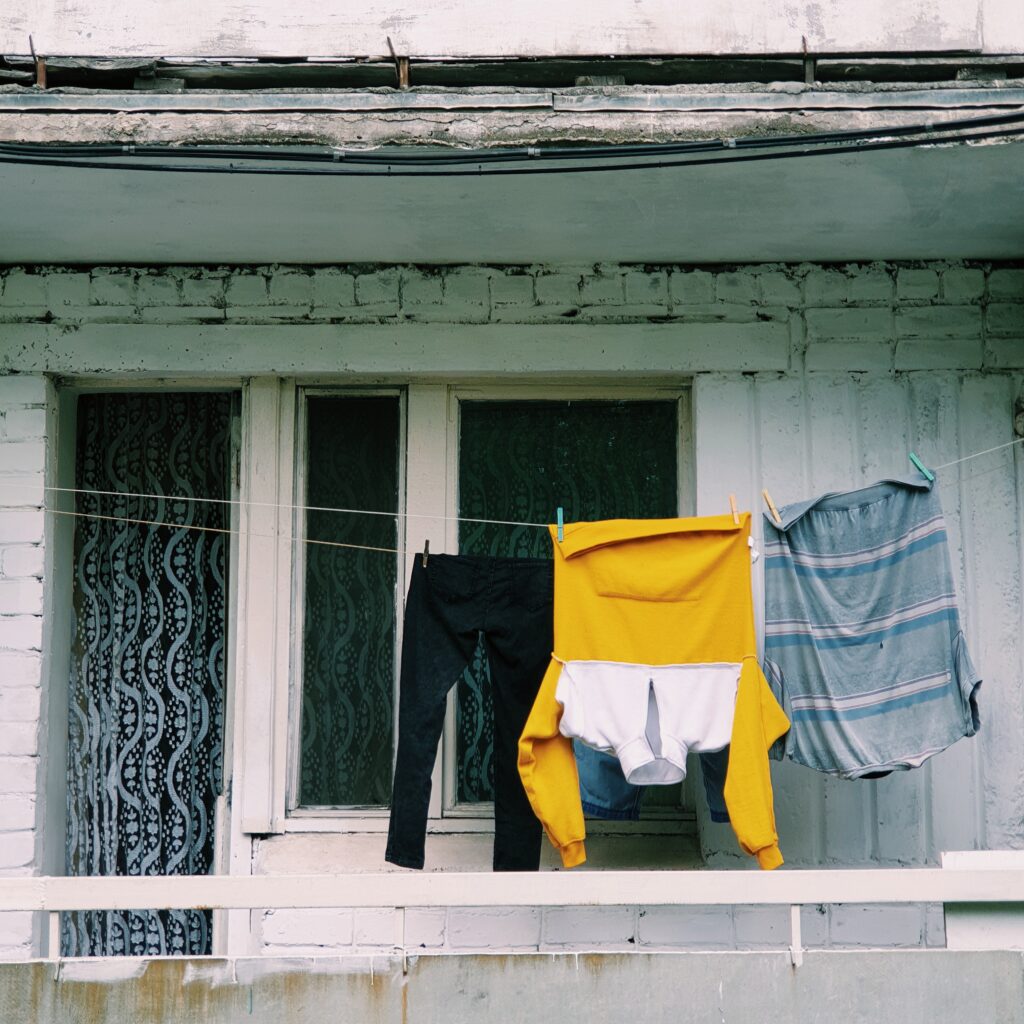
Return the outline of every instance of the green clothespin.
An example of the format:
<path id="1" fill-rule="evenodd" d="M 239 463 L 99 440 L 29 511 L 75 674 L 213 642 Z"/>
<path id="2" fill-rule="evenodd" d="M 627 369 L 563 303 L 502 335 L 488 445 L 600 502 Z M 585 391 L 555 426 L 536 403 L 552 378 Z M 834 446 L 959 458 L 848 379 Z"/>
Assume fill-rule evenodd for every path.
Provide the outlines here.
<path id="1" fill-rule="evenodd" d="M 909 458 L 910 460 L 929 482 L 934 482 L 935 478 L 934 474 L 929 470 L 925 466 L 919 458 L 914 452 L 909 452 Z"/>
<path id="2" fill-rule="evenodd" d="M 564 512 L 563 507 L 557 507 L 557 538 L 560 543 L 564 540 Z"/>

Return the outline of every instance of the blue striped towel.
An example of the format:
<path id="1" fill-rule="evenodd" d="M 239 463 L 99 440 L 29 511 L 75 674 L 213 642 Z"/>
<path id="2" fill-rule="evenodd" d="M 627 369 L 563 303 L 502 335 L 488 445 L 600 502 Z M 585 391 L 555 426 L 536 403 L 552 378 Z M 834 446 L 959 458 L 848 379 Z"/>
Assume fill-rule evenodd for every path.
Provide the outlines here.
<path id="1" fill-rule="evenodd" d="M 923 478 L 886 480 L 858 490 L 830 494 L 781 508 L 781 528 L 765 514 L 765 675 L 793 725 L 776 754 L 824 772 L 850 778 L 882 775 L 894 770 L 914 768 L 961 737 L 974 735 L 979 726 L 976 696 L 981 681 L 973 668 L 961 628 L 940 501 L 930 482 Z"/>

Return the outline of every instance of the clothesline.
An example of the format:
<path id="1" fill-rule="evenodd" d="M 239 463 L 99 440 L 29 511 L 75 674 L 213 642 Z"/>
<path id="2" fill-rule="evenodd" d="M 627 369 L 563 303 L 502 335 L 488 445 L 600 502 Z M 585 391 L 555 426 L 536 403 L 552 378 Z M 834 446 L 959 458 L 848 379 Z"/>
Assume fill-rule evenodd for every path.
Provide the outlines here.
<path id="1" fill-rule="evenodd" d="M 942 465 L 931 467 L 934 471 L 940 471 L 963 462 L 1013 446 L 1024 443 L 1024 438 L 1017 438 L 1015 440 L 980 451 Z"/>
<path id="2" fill-rule="evenodd" d="M 536 523 L 466 517 L 437 514 L 343 508 L 257 501 L 242 499 L 222 499 L 182 495 L 167 495 L 156 493 L 104 490 L 51 486 L 43 486 L 44 491 L 64 493 L 127 498 L 157 499 L 169 502 L 187 502 L 254 507 L 307 512 L 322 512 L 410 519 L 423 519 L 467 522 L 480 524 L 538 528 L 547 528 L 548 523 Z M 35 487 L 29 484 L 20 485 L 0 482 L 0 487 Z"/>
<path id="3" fill-rule="evenodd" d="M 376 516 L 404 519 L 423 519 L 546 529 L 550 524 L 449 515 L 433 513 L 415 513 L 395 511 L 387 511 L 255 501 L 244 499 L 222 499 L 184 495 L 167 495 L 155 493 L 90 489 L 46 485 L 42 489 L 47 492 L 130 498 L 153 499 L 171 502 L 189 502 L 280 509 L 288 511 L 319 512 L 342 514 Z M 976 458 L 1024 443 L 1024 437 L 989 448 L 931 468 L 937 472 Z M 37 485 L 0 482 L 0 488 L 33 487 Z"/>
<path id="4" fill-rule="evenodd" d="M 41 511 L 61 515 L 74 516 L 81 519 L 100 519 L 142 526 L 165 526 L 171 529 L 185 529 L 237 537 L 255 537 L 267 541 L 289 541 L 329 548 L 343 548 L 355 551 L 375 551 L 393 555 L 420 554 L 418 549 L 377 547 L 369 544 L 352 544 L 342 541 L 324 541 L 309 537 L 290 537 L 284 534 L 258 534 L 252 530 L 230 529 L 225 526 L 202 526 L 196 523 L 165 522 L 159 519 L 137 519 L 126 516 L 107 515 L 97 512 L 74 512 L 69 509 L 56 509 L 48 506 L 28 505 L 0 505 L 0 510 L 32 512 Z M 497 519 L 474 519 L 462 521 L 503 523 Z M 972 479 L 995 471 L 985 470 L 985 472 L 973 474 Z M 948 479 L 938 485 L 943 486 L 956 482 Z M 530 523 L 508 523 L 508 525 L 535 525 Z M 125 492 L 110 492 L 125 497 Z M 448 519 L 456 519 L 458 516 L 444 516 Z M 1019 441 L 1013 441 L 1014 445 L 1024 441 L 1024 437 Z"/>

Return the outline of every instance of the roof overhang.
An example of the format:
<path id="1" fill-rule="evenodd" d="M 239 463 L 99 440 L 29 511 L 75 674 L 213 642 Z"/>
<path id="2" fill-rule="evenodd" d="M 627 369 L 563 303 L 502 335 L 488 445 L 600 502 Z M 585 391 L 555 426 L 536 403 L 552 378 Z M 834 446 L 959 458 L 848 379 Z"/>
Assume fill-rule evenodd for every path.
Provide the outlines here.
<path id="1" fill-rule="evenodd" d="M 394 151 L 392 164 L 308 163 L 299 149 L 273 159 L 256 151 L 234 158 L 122 155 L 115 159 L 52 159 L 28 163 L 0 161 L 0 263 L 336 263 L 340 262 L 509 263 L 838 261 L 956 258 L 1003 259 L 1024 256 L 1024 137 L 1014 136 L 934 144 L 809 146 L 768 144 L 672 158 L 663 153 L 547 160 L 472 162 L 434 166 L 407 162 L 408 152 Z"/>

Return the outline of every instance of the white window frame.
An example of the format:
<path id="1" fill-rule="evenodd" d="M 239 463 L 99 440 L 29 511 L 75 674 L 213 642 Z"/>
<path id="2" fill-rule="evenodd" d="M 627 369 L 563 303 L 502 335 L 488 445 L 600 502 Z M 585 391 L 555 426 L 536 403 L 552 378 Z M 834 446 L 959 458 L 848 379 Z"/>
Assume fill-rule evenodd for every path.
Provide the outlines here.
<path id="1" fill-rule="evenodd" d="M 305 489 L 305 399 L 311 395 L 405 395 L 401 402 L 400 501 L 398 573 L 400 592 L 396 593 L 395 708 L 398 701 L 398 672 L 403 606 L 414 561 L 428 539 L 432 553 L 457 552 L 459 410 L 461 401 L 674 400 L 678 403 L 677 471 L 679 515 L 694 514 L 695 504 L 691 387 L 689 380 L 638 384 L 634 380 L 623 385 L 537 382 L 508 383 L 427 383 L 356 385 L 288 380 L 294 412 L 290 433 L 282 420 L 278 451 L 293 451 L 293 505 L 303 505 Z M 284 832 L 377 833 L 387 831 L 389 810 L 371 807 L 300 807 L 296 801 L 301 739 L 301 684 L 304 563 L 299 544 L 291 544 L 291 649 L 286 728 L 288 735 L 287 797 Z M 433 772 L 427 830 L 432 834 L 493 833 L 493 805 L 489 803 L 459 804 L 456 800 L 456 690 L 449 691 L 444 728 Z M 587 825 L 592 835 L 692 834 L 696 829 L 691 772 L 681 807 L 651 810 L 641 822 L 593 821 Z M 302 536 L 297 517 L 293 526 L 295 536 Z"/>

